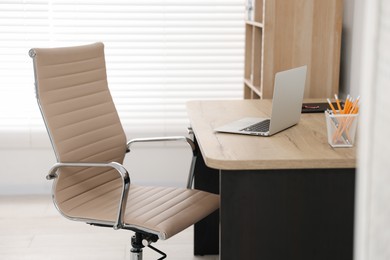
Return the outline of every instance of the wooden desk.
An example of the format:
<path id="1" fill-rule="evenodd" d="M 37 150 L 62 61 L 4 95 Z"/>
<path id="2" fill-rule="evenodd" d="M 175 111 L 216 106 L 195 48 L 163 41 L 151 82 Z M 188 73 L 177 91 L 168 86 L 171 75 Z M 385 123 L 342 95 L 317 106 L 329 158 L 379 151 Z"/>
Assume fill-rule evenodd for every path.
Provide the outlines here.
<path id="1" fill-rule="evenodd" d="M 218 243 L 221 259 L 264 259 L 269 260 L 274 259 L 293 260 L 336 259 L 345 260 L 352 259 L 356 148 L 343 148 L 333 149 L 327 143 L 325 119 L 323 114 L 302 114 L 299 124 L 271 137 L 262 137 L 217 133 L 212 130 L 218 126 L 243 117 L 259 116 L 269 117 L 271 110 L 271 100 L 241 100 L 239 101 L 192 101 L 187 104 L 187 110 L 196 141 L 202 153 L 196 165 L 195 176 L 195 188 L 221 193 L 220 224 L 220 242 L 218 242 L 218 215 L 213 215 L 195 226 L 195 254 L 211 254 L 218 253 Z"/>

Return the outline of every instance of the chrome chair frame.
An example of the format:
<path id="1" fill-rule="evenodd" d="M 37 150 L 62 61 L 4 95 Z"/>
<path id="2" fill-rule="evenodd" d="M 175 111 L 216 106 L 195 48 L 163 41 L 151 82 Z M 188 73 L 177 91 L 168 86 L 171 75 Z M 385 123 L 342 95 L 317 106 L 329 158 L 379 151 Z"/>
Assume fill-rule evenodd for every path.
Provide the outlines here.
<path id="1" fill-rule="evenodd" d="M 117 217 L 117 221 L 113 223 L 108 222 L 77 218 L 71 218 L 61 213 L 54 199 L 54 192 L 53 195 L 53 201 L 59 212 L 66 218 L 78 221 L 85 221 L 92 225 L 108 227 L 112 226 L 114 230 L 123 229 L 133 230 L 135 233 L 131 240 L 132 247 L 130 252 L 131 260 L 143 260 L 143 252 L 141 248 L 148 247 L 163 256 L 158 260 L 166 259 L 167 255 L 150 244 L 157 241 L 160 237 L 148 234 L 148 230 L 140 230 L 130 225 L 126 225 L 123 220 L 125 212 L 127 200 L 127 196 L 129 191 L 131 180 L 128 172 L 122 164 L 116 162 L 106 163 L 65 163 L 57 162 L 52 167 L 46 177 L 47 180 L 53 180 L 59 177 L 58 169 L 65 167 L 107 167 L 114 168 L 119 174 L 123 183 L 121 197 L 119 203 Z M 137 138 L 127 142 L 127 152 L 131 151 L 131 146 L 136 143 L 161 142 L 172 142 L 179 141 L 188 143 L 193 155 L 191 163 L 190 170 L 187 182 L 187 188 L 191 189 L 193 185 L 194 171 L 197 155 L 197 150 L 194 142 L 189 138 L 182 136 L 174 136 L 170 137 Z M 53 190 L 56 188 L 53 185 Z"/>
<path id="2" fill-rule="evenodd" d="M 191 189 L 193 186 L 194 173 L 195 165 L 197 158 L 197 150 L 195 144 L 190 138 L 182 136 L 173 136 L 169 137 L 163 137 L 141 138 L 136 138 L 131 140 L 127 142 L 127 152 L 131 152 L 131 146 L 136 143 L 158 142 L 174 142 L 172 141 L 186 142 L 190 147 L 192 151 L 192 158 L 187 181 L 187 188 Z"/>
<path id="3" fill-rule="evenodd" d="M 51 168 L 46 176 L 46 180 L 54 180 L 58 178 L 60 173 L 58 170 L 65 167 L 99 167 L 97 168 L 106 167 L 115 169 L 121 177 L 122 183 L 122 187 L 121 196 L 118 205 L 117 219 L 115 223 L 98 220 L 69 217 L 63 214 L 56 203 L 54 195 L 55 183 L 52 188 L 52 197 L 54 204 L 62 216 L 69 219 L 77 221 L 83 221 L 93 225 L 107 227 L 113 227 L 114 230 L 123 229 L 131 230 L 135 232 L 135 234 L 132 238 L 131 260 L 142 260 L 142 248 L 146 246 L 159 253 L 163 256 L 160 259 L 166 258 L 166 254 L 150 245 L 155 242 L 159 239 L 164 239 L 164 237 L 158 237 L 155 235 L 150 234 L 148 230 L 140 230 L 140 229 L 124 223 L 124 216 L 126 208 L 127 198 L 129 192 L 131 180 L 128 172 L 122 164 L 115 162 L 105 163 L 95 162 L 97 163 L 60 162 L 55 148 L 54 150 L 57 161 Z M 169 137 L 136 138 L 127 142 L 127 153 L 129 153 L 133 144 L 137 143 L 160 142 L 186 142 L 192 150 L 192 158 L 186 187 L 192 190 L 194 175 L 194 170 L 197 157 L 197 150 L 193 141 L 185 136 L 173 136 Z M 36 97 L 43 120 L 46 121 L 46 119 L 42 109 L 38 92 L 38 82 L 35 68 L 36 64 L 35 59 L 36 53 L 32 48 L 29 52 L 29 56 L 33 59 L 35 86 Z M 50 130 L 45 121 L 45 126 L 54 149 L 55 147 Z"/>

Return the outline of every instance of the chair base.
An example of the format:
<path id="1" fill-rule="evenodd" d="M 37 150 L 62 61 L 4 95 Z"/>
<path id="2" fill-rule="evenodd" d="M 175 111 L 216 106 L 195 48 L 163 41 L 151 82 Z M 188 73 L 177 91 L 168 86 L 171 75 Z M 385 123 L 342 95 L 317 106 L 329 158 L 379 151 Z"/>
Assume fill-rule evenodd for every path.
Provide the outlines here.
<path id="1" fill-rule="evenodd" d="M 130 254 L 130 260 L 142 260 L 143 258 L 142 249 L 135 251 L 132 250 L 134 249 L 131 249 Z"/>
<path id="2" fill-rule="evenodd" d="M 157 252 L 163 256 L 157 260 L 162 260 L 166 258 L 167 256 L 165 253 L 150 245 L 152 242 L 156 242 L 158 238 L 156 237 L 158 236 L 150 236 L 140 233 L 136 232 L 134 236 L 132 237 L 131 241 L 132 247 L 130 251 L 130 259 L 133 260 L 142 260 L 143 258 L 143 248 L 146 246 Z"/>

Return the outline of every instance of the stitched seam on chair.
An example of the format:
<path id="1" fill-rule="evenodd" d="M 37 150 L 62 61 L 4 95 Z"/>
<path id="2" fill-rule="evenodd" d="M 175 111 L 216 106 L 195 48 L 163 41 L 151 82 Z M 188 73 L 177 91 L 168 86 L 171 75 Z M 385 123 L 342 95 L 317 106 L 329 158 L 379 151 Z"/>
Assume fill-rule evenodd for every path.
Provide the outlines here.
<path id="1" fill-rule="evenodd" d="M 73 88 L 85 87 L 85 85 L 87 85 L 98 82 L 105 81 L 106 81 L 106 78 L 101 78 L 103 79 L 96 79 L 91 81 L 80 83 L 73 84 L 71 85 L 61 86 L 57 88 L 53 88 L 53 87 L 44 91 L 45 93 L 49 93 L 57 91 L 65 90 L 66 89 L 70 91 Z"/>
<path id="2" fill-rule="evenodd" d="M 73 113 L 86 113 L 82 110 L 86 110 L 97 109 L 101 106 L 105 106 L 106 104 L 110 104 L 110 102 L 108 101 L 100 104 L 82 108 L 63 113 L 57 114 L 52 116 L 52 118 L 56 118 L 64 116 L 68 116 Z M 75 125 L 81 123 L 83 123 L 79 121 L 72 123 L 71 124 L 67 122 L 60 122 L 64 124 L 60 125 L 58 125 L 58 122 L 56 128 L 58 130 L 68 127 L 67 126 Z M 101 115 L 108 115 L 106 114 L 100 114 L 99 116 L 90 118 L 91 119 L 95 119 L 99 117 Z M 112 111 L 109 113 L 113 113 L 117 114 L 117 111 L 113 110 L 109 110 Z M 83 120 L 84 123 L 87 120 Z"/>
<path id="3" fill-rule="evenodd" d="M 131 201 L 135 200 L 139 197 L 143 195 L 144 187 L 140 186 L 136 186 L 130 191 L 132 192 L 129 192 L 128 196 L 128 200 Z M 129 205 L 135 205 L 130 203 Z"/>
<path id="4" fill-rule="evenodd" d="M 63 116 L 65 116 L 72 113 L 80 113 L 80 111 L 86 110 L 90 110 L 94 107 L 105 106 L 103 105 L 109 104 L 111 103 L 110 100 L 106 100 L 106 102 L 100 102 L 96 104 L 90 105 L 86 105 L 79 101 L 78 102 L 79 104 L 83 104 L 85 106 L 81 106 L 78 108 L 74 108 L 65 112 L 62 112 L 57 114 L 53 114 L 52 116 L 53 118 L 57 118 Z M 47 103 L 47 105 L 58 105 L 61 103 L 63 103 L 71 101 L 75 101 L 79 98 L 70 98 L 70 99 L 63 101 L 59 102 Z M 101 93 L 94 93 L 96 94 L 82 96 L 81 98 L 84 98 L 88 96 L 101 95 Z M 64 104 L 61 106 L 65 106 Z"/>
<path id="5" fill-rule="evenodd" d="M 46 77 L 40 77 L 39 80 L 49 80 L 65 78 L 72 76 L 72 77 L 77 76 L 78 76 L 89 73 L 101 70 L 104 70 L 105 72 L 105 68 L 102 66 L 97 67 L 99 68 L 95 68 L 93 69 L 87 70 L 80 72 L 76 72 L 64 74 L 58 76 Z"/>
<path id="6" fill-rule="evenodd" d="M 143 200 L 136 203 L 142 203 L 142 202 L 147 199 L 151 199 L 155 197 L 160 197 L 160 194 L 163 193 L 167 195 L 175 191 L 174 189 L 170 190 L 168 189 L 170 188 L 156 187 L 149 187 L 141 186 L 141 188 L 137 191 L 138 195 L 137 196 L 133 196 L 136 194 L 132 193 L 131 194 L 131 199 L 134 200 Z M 169 193 L 166 193 L 164 192 L 168 192 Z M 135 205 L 137 204 L 132 204 Z"/>
<path id="7" fill-rule="evenodd" d="M 75 187 L 73 186 L 79 185 L 90 182 L 91 181 L 100 177 L 101 177 L 106 174 L 113 169 L 107 167 L 108 169 L 102 172 L 97 174 L 93 174 L 93 177 L 88 178 L 83 180 L 83 181 L 75 183 L 72 183 L 68 186 L 61 188 L 63 189 L 58 189 L 57 192 L 63 192 L 70 188 Z M 76 174 L 71 174 L 73 175 L 66 178 L 69 178 L 79 173 L 78 171 Z M 114 180 L 118 178 L 115 178 L 109 181 L 110 182 Z M 88 169 L 82 170 L 84 171 L 89 169 L 91 168 L 86 168 Z M 64 182 L 67 179 L 63 179 Z M 99 186 L 104 184 L 105 183 L 98 185 Z M 67 200 L 63 201 L 64 202 Z"/>
<path id="8" fill-rule="evenodd" d="M 51 67 L 56 66 L 67 65 L 77 63 L 82 63 L 88 61 L 90 61 L 96 59 L 100 59 L 104 57 L 103 55 L 98 55 L 100 56 L 95 56 L 90 58 L 86 58 L 74 61 L 65 62 L 49 64 L 50 65 L 41 65 L 41 67 Z"/>
<path id="9" fill-rule="evenodd" d="M 65 175 L 65 177 L 62 177 L 62 180 L 65 181 L 69 178 L 76 177 L 81 174 L 85 174 L 85 171 L 87 171 L 94 167 L 82 167 L 81 166 L 82 170 L 75 172 L 70 175 Z M 99 176 L 101 174 L 107 173 L 111 168 L 112 171 L 112 168 L 107 166 L 108 170 L 101 172 L 103 173 L 96 174 L 94 175 Z M 120 160 L 116 160 L 120 158 L 116 158 L 112 160 L 107 160 L 110 162 L 117 162 Z M 78 161 L 81 162 L 87 162 L 89 161 L 83 160 Z M 116 148 L 113 148 L 109 150 L 112 150 Z M 70 186 L 68 186 L 66 187 L 64 187 L 64 189 L 66 188 Z M 58 191 L 62 191 L 63 189 L 62 189 Z M 74 185 L 76 184 L 71 184 Z M 89 179 L 91 179 L 90 177 Z"/>
<path id="10" fill-rule="evenodd" d="M 87 171 L 91 169 L 93 167 L 86 167 L 88 168 L 83 168 L 82 170 L 75 172 L 70 175 L 63 177 L 62 176 L 62 181 L 66 181 L 69 178 L 76 177 L 81 174 L 85 174 L 85 171 Z M 94 179 L 94 178 L 106 173 L 113 169 L 109 167 L 106 168 L 108 168 L 107 170 L 102 172 L 98 174 L 94 174 L 94 176 L 84 180 L 83 182 L 85 181 Z M 77 185 L 73 183 L 68 186 L 64 187 L 63 188 L 58 190 L 58 192 L 61 192 L 70 187 L 75 185 Z M 120 161 L 116 159 L 118 158 L 114 158 L 113 160 L 108 160 L 111 162 L 115 162 Z M 80 162 L 85 162 L 87 161 L 80 160 Z M 109 150 L 112 150 L 117 148 L 113 148 Z"/>
<path id="11" fill-rule="evenodd" d="M 136 200 L 140 200 L 136 203 L 132 203 L 131 206 L 134 208 L 138 208 L 128 214 L 134 214 L 134 213 L 143 209 L 142 207 L 138 207 L 138 205 L 143 204 L 144 204 L 147 199 L 151 200 L 155 197 L 156 197 L 160 198 L 160 194 L 164 193 L 167 190 L 163 189 L 162 189 L 156 192 L 158 193 L 154 193 L 157 191 L 154 189 L 147 190 L 145 193 L 144 189 L 140 189 L 142 190 L 138 191 L 139 193 L 141 192 L 141 194 L 135 198 L 131 197 L 130 199 L 131 201 Z M 134 218 L 138 218 L 140 216 L 144 214 L 145 213 L 140 213 L 142 214 L 134 215 Z M 174 190 L 172 190 L 164 195 L 164 196 L 174 192 Z M 152 194 L 150 197 L 149 194 Z"/>
<path id="12" fill-rule="evenodd" d="M 163 220 L 159 221 L 159 223 L 156 223 L 155 226 L 158 226 L 170 219 L 179 214 L 185 210 L 194 206 L 193 204 L 190 204 L 174 214 L 167 217 Z M 204 195 L 200 198 L 196 200 L 199 201 L 204 200 L 208 196 L 210 195 Z M 188 197 L 182 201 L 176 204 L 175 205 L 175 206 L 179 204 L 183 203 L 187 200 L 193 197 L 191 196 L 192 197 Z M 158 216 L 154 216 L 154 217 L 146 221 L 147 222 L 153 221 L 151 220 L 155 218 Z M 171 208 L 168 209 L 162 212 L 160 212 L 160 214 L 170 209 L 173 209 Z M 199 193 L 195 194 L 198 195 Z"/>
<path id="13" fill-rule="evenodd" d="M 85 123 L 89 121 L 95 120 L 96 119 L 100 117 L 102 117 L 113 114 L 117 114 L 116 111 L 112 111 L 104 114 L 100 114 L 96 116 L 92 117 L 87 118 L 89 119 L 84 120 L 81 122 L 80 121 L 73 123 L 64 125 L 64 126 L 59 127 L 55 128 L 58 130 L 68 127 L 74 126 L 81 123 Z"/>
<path id="14" fill-rule="evenodd" d="M 83 145 L 61 154 L 58 156 L 63 157 L 68 155 L 71 153 L 77 152 L 83 149 L 88 149 L 86 148 L 91 147 L 107 141 L 111 139 L 115 139 L 119 136 L 121 136 L 121 134 L 117 134 L 117 135 L 112 136 L 101 139 L 100 140 L 93 143 L 87 145 Z M 95 156 L 99 154 L 105 153 L 108 151 L 115 149 L 120 149 L 116 147 L 115 147 L 108 150 L 106 150 L 90 155 L 89 156 L 84 158 L 84 160 Z"/>
<path id="15" fill-rule="evenodd" d="M 61 201 L 61 203 L 66 203 L 75 198 L 89 192 L 94 190 L 100 187 L 105 185 L 109 185 L 111 183 L 115 181 L 117 181 L 117 179 L 113 179 L 108 181 L 107 181 L 103 183 L 92 187 L 88 189 L 84 190 L 80 193 L 76 194 L 73 195 L 75 196 L 70 197 L 65 200 Z M 86 179 L 88 180 L 83 181 L 83 183 L 89 180 L 91 179 Z M 69 186 L 71 187 L 75 186 L 73 185 L 74 186 Z M 99 176 L 98 174 L 97 176 Z"/>
<path id="16" fill-rule="evenodd" d="M 143 215 L 145 214 L 144 209 L 144 207 L 140 207 L 135 210 L 126 214 L 126 216 L 130 214 L 132 214 L 133 219 L 134 218 L 138 218 Z M 163 189 L 156 193 L 149 197 L 149 195 L 146 199 L 151 199 L 154 197 L 158 196 L 158 198 L 160 198 L 160 194 L 165 192 L 167 190 Z M 130 204 L 134 207 L 138 207 L 138 205 L 143 204 L 145 199 L 142 199 L 142 200 L 137 203 Z M 165 194 L 164 195 L 163 197 L 167 196 L 170 194 L 175 192 L 176 190 L 174 189 Z M 134 214 L 139 211 L 143 211 L 142 212 L 137 214 L 138 215 Z M 149 193 L 154 191 L 155 190 L 150 190 Z M 161 204 L 160 205 L 161 207 Z"/>
<path id="17" fill-rule="evenodd" d="M 148 194 L 152 193 L 152 195 L 161 193 L 165 190 L 160 189 L 159 191 L 158 189 L 158 193 L 153 193 L 156 191 L 157 187 L 156 188 L 148 189 L 147 187 L 141 186 L 135 191 L 131 191 L 133 192 L 129 194 L 129 198 L 133 201 L 134 200 L 139 200 L 140 197 L 145 197 L 150 198 Z M 138 202 L 131 205 L 136 205 L 140 203 L 141 202 Z M 141 198 L 141 200 L 144 200 L 144 198 Z M 145 189 L 147 189 L 146 191 L 145 193 Z"/>
<path id="18" fill-rule="evenodd" d="M 165 201 L 165 202 L 161 204 L 161 203 L 156 207 L 149 211 L 150 212 L 154 211 L 158 211 L 160 213 L 164 212 L 166 210 L 161 211 L 157 210 L 162 207 L 171 201 Z M 170 194 L 175 192 L 178 190 L 171 190 L 173 191 L 169 192 L 160 198 L 163 198 L 170 195 Z M 145 212 L 141 212 L 143 213 L 136 216 L 137 218 L 145 214 Z M 146 222 L 150 221 L 148 220 L 154 218 L 155 216 L 152 217 L 146 220 Z M 185 198 L 179 201 L 180 204 L 184 199 L 185 201 Z M 142 206 L 140 209 L 139 207 L 139 210 L 143 210 Z M 167 210 L 170 208 L 166 209 Z"/>
<path id="19" fill-rule="evenodd" d="M 58 145 L 63 144 L 77 138 L 79 138 L 83 136 L 95 133 L 112 127 L 116 125 L 114 123 L 113 125 L 109 125 L 103 126 L 97 129 L 89 130 L 91 131 L 81 133 L 65 139 L 59 141 L 57 146 L 60 146 Z M 85 122 L 89 121 L 90 120 L 86 120 Z M 102 115 L 99 117 L 103 116 L 105 115 Z"/>
<path id="20" fill-rule="evenodd" d="M 68 178 L 75 178 L 81 175 L 87 174 L 86 171 L 92 170 L 90 169 L 94 167 L 86 167 L 88 168 L 82 167 L 83 169 L 79 171 L 73 173 L 69 175 L 65 175 L 65 177 L 62 177 L 63 182 L 68 180 Z M 106 174 L 108 171 L 113 170 L 115 170 L 110 167 L 107 167 L 107 170 L 104 171 L 100 173 L 89 173 L 94 176 L 87 179 L 84 180 L 90 180 L 102 174 Z M 112 160 L 106 160 L 109 162 L 116 162 L 120 161 L 121 158 L 116 158 Z M 70 185 L 69 185 L 58 191 L 62 191 L 65 189 L 70 187 L 71 186 L 75 185 L 74 183 Z M 78 162 L 90 162 L 87 160 L 81 160 Z M 116 148 L 113 148 L 109 150 L 112 150 Z M 103 166 L 102 168 L 104 168 Z"/>
<path id="21" fill-rule="evenodd" d="M 74 207 L 72 207 L 69 209 L 67 210 L 70 212 L 74 210 L 83 206 L 92 201 L 100 198 L 105 196 L 106 193 L 110 193 L 117 190 L 119 188 L 117 187 L 116 187 L 112 189 L 107 191 L 107 192 L 96 197 L 94 197 Z M 88 191 L 85 192 L 89 192 L 96 189 L 100 188 L 102 185 L 96 187 L 95 188 Z M 113 182 L 115 180 L 105 183 L 106 184 Z M 119 197 L 118 199 L 118 206 L 119 204 Z M 80 194 L 81 195 L 85 193 Z"/>
<path id="22" fill-rule="evenodd" d="M 156 227 L 160 226 L 165 222 L 177 215 L 181 213 L 183 211 L 192 207 L 193 207 L 193 204 L 189 205 L 188 207 L 186 207 L 179 212 L 178 212 L 175 214 L 168 217 L 164 220 L 159 222 L 159 223 L 155 225 Z M 200 201 L 206 199 L 207 199 L 208 196 L 211 196 L 209 195 L 207 195 L 203 197 L 199 200 L 197 201 Z M 202 218 L 198 219 L 198 220 L 202 220 L 200 219 Z"/>
<path id="23" fill-rule="evenodd" d="M 160 211 L 158 216 L 154 216 L 144 221 L 147 223 L 150 222 L 157 217 L 161 216 L 159 215 L 167 211 L 172 209 L 173 207 L 170 207 L 162 211 Z M 182 199 L 177 203 L 176 203 L 174 207 L 175 207 L 183 203 L 194 196 L 199 194 L 200 193 L 196 193 L 195 195 L 188 197 L 186 197 Z M 164 221 L 160 221 L 156 226 L 168 219 L 177 214 L 171 215 L 163 220 Z M 168 201 L 162 204 L 158 207 L 156 209 L 161 207 L 166 204 L 170 202 Z M 193 205 L 191 205 L 186 207 L 180 211 L 182 211 L 187 208 L 191 206 Z"/>
<path id="24" fill-rule="evenodd" d="M 114 148 L 107 149 L 103 151 L 89 156 L 81 159 L 81 162 L 89 162 L 91 158 L 99 155 L 105 153 L 115 150 L 120 149 L 117 147 L 112 147 Z M 122 157 L 118 157 L 112 160 L 107 160 L 107 163 L 112 162 L 122 163 L 123 157 L 121 156 Z M 123 152 L 123 156 L 125 152 L 125 150 L 124 149 Z"/>
<path id="25" fill-rule="evenodd" d="M 112 202 L 104 206 L 103 209 L 100 209 L 99 212 L 103 214 L 108 214 L 118 209 L 119 201 L 120 196 L 119 198 L 118 196 L 115 197 L 113 196 L 117 194 L 112 193 L 112 195 L 107 195 L 107 199 L 113 200 Z M 118 199 L 116 199 L 117 197 Z M 114 200 L 115 199 L 117 200 Z"/>
<path id="26" fill-rule="evenodd" d="M 109 207 L 118 208 L 119 203 L 120 199 L 120 193 L 118 197 L 118 189 L 121 187 L 119 186 L 112 188 L 103 194 L 100 195 L 96 197 L 92 197 L 92 198 L 70 209 L 70 211 L 75 210 L 79 208 L 81 208 L 89 204 L 93 203 L 97 201 L 100 201 L 100 198 L 104 197 L 106 203 L 99 203 L 101 204 L 97 207 L 102 207 L 104 208 Z M 117 196 L 117 199 L 116 200 L 112 200 L 109 198 L 116 198 Z M 95 188 L 101 188 L 99 187 L 101 186 L 97 187 Z"/>
<path id="27" fill-rule="evenodd" d="M 104 209 L 99 210 L 100 212 L 104 214 L 104 213 L 108 213 L 113 211 L 114 210 L 118 208 L 118 200 L 114 200 L 113 202 L 104 206 Z M 130 186 L 129 188 L 130 192 L 132 190 L 132 186 Z M 114 195 L 115 194 L 110 195 L 113 197 Z M 107 197 L 108 200 L 111 197 Z M 116 198 L 115 196 L 114 198 Z M 129 202 L 128 200 L 127 202 Z"/>
<path id="28" fill-rule="evenodd" d="M 72 100 L 76 101 L 80 99 L 82 99 L 86 97 L 90 97 L 95 95 L 99 95 L 104 92 L 108 92 L 108 90 L 106 89 L 104 89 L 99 91 L 95 91 L 92 93 L 87 93 L 83 95 L 79 95 L 76 97 L 70 97 L 62 100 L 58 100 L 51 102 L 47 102 L 46 105 L 50 105 L 57 104 L 55 105 L 68 102 Z"/>
<path id="29" fill-rule="evenodd" d="M 94 212 L 98 212 L 98 214 L 109 214 L 115 211 L 114 215 L 116 215 L 116 211 L 118 208 L 119 203 L 121 194 L 118 194 L 118 189 L 120 189 L 120 187 L 119 186 L 114 189 L 110 190 L 106 192 L 100 196 L 92 198 L 91 199 L 80 204 L 71 209 L 69 209 L 70 212 L 89 205 L 89 207 L 94 206 L 93 209 Z M 101 197 L 102 197 L 104 196 L 105 203 L 99 202 Z M 94 203 L 98 203 L 98 205 L 90 205 Z"/>
<path id="30" fill-rule="evenodd" d="M 78 112 L 84 110 L 92 109 L 92 108 L 104 105 L 112 102 L 110 101 L 105 101 L 107 102 L 102 102 L 98 104 L 92 105 L 85 107 L 81 107 L 83 108 L 76 109 L 69 111 L 57 114 L 56 114 L 52 117 L 57 117 L 62 116 L 73 113 Z"/>

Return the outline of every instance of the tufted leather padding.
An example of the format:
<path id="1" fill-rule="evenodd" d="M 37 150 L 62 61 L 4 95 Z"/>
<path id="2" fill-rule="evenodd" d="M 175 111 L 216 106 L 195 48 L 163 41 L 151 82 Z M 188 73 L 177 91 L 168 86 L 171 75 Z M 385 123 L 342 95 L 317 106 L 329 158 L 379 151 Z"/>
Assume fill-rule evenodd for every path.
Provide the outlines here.
<path id="1" fill-rule="evenodd" d="M 100 163 L 117 162 L 122 164 L 126 151 L 126 137 L 108 88 L 104 54 L 104 46 L 101 42 L 90 45 L 60 48 L 33 49 L 34 55 L 34 65 L 38 100 L 55 152 L 58 162 L 85 162 Z M 205 192 L 196 190 L 174 188 L 146 187 L 131 185 L 128 197 L 124 221 L 127 228 L 147 231 L 157 235 L 163 239 L 168 238 L 200 220 L 217 209 L 219 205 L 219 196 Z M 117 215 L 122 183 L 117 172 L 109 168 L 68 168 L 60 168 L 59 178 L 55 180 L 53 191 L 56 206 L 65 216 L 89 222 L 100 221 L 115 223 Z"/>
<path id="2" fill-rule="evenodd" d="M 34 59 L 37 88 L 37 94 L 42 112 L 59 162 L 123 162 L 126 149 L 126 138 L 108 88 L 104 54 L 104 47 L 102 43 L 85 46 L 61 48 L 34 49 L 36 55 Z M 76 203 L 83 203 L 86 191 L 91 191 L 99 194 L 103 190 L 98 188 L 110 182 L 114 189 L 122 184 L 115 170 L 104 168 L 95 169 L 77 168 L 72 169 L 68 168 L 59 171 L 67 171 L 65 175 L 61 173 L 56 183 L 54 195 L 60 209 L 67 215 L 69 201 L 78 201 Z"/>
<path id="3" fill-rule="evenodd" d="M 160 239 L 166 239 L 174 235 L 202 219 L 207 215 L 217 209 L 218 201 L 218 195 L 212 194 L 196 190 L 164 187 L 155 187 L 131 185 L 128 200 L 125 217 L 125 223 L 131 227 L 158 235 Z M 100 198 L 93 198 L 81 205 L 69 209 L 69 215 L 92 219 L 97 219 L 111 222 L 115 221 L 118 204 L 117 199 L 120 194 L 117 189 L 107 190 L 104 199 Z"/>

